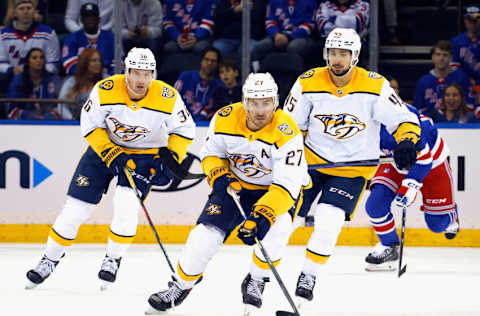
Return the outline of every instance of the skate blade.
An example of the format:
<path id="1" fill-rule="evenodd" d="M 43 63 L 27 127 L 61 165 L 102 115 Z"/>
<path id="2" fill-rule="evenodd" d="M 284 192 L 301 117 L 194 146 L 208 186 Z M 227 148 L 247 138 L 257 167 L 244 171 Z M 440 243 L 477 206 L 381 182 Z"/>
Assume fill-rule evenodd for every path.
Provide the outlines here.
<path id="1" fill-rule="evenodd" d="M 258 312 L 259 308 L 256 307 L 256 306 L 248 304 L 244 304 L 244 316 L 254 316 L 257 310 Z"/>
<path id="2" fill-rule="evenodd" d="M 304 309 L 309 305 L 310 301 L 302 297 L 298 296 L 297 295 L 295 300 L 296 302 L 295 306 L 296 304 L 297 309 Z"/>
<path id="3" fill-rule="evenodd" d="M 35 283 L 34 283 L 27 279 L 27 283 L 25 285 L 25 290 L 30 290 L 35 288 L 39 285 Z"/>
<path id="4" fill-rule="evenodd" d="M 368 264 L 365 268 L 366 271 L 369 272 L 388 272 L 395 271 L 397 270 L 398 262 L 399 261 L 392 261 L 381 264 Z"/>
<path id="5" fill-rule="evenodd" d="M 105 291 L 109 289 L 108 288 L 112 285 L 112 282 L 105 281 L 101 281 L 100 288 L 101 291 Z"/>
<path id="6" fill-rule="evenodd" d="M 149 306 L 145 311 L 144 314 L 147 315 L 164 315 L 168 314 L 168 311 L 162 311 L 152 308 L 154 307 Z"/>

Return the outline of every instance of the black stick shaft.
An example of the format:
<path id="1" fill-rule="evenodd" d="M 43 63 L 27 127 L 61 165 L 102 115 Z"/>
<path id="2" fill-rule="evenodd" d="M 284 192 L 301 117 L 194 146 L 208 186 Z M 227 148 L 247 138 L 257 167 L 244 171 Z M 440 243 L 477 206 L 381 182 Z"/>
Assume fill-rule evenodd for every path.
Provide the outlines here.
<path id="1" fill-rule="evenodd" d="M 308 169 L 310 170 L 321 169 L 333 168 L 344 167 L 367 166 L 375 166 L 382 163 L 389 163 L 394 162 L 393 158 L 389 157 L 382 157 L 378 159 L 363 160 L 353 161 L 340 162 L 336 162 L 320 164 L 316 164 L 308 165 Z"/>
<path id="2" fill-rule="evenodd" d="M 406 207 L 404 206 L 402 210 L 402 223 L 401 230 L 400 249 L 400 254 L 398 270 L 398 277 L 401 277 L 402 274 L 406 272 L 406 265 L 402 267 L 403 256 L 404 238 L 405 231 L 406 211 Z"/>
<path id="3" fill-rule="evenodd" d="M 145 206 L 139 192 L 138 191 L 132 176 L 129 170 L 125 167 L 124 170 L 126 176 L 128 180 L 130 185 L 134 191 L 141 205 L 148 222 L 162 251 L 172 273 L 175 273 L 175 271 L 167 253 L 161 241 L 157 231 Z"/>

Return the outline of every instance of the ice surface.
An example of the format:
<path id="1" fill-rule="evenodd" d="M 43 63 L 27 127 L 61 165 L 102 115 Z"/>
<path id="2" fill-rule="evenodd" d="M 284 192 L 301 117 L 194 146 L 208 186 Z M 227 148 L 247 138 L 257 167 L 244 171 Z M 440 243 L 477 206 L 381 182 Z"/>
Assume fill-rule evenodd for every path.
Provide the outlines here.
<path id="1" fill-rule="evenodd" d="M 399 280 L 394 272 L 364 272 L 364 259 L 370 249 L 363 247 L 337 247 L 329 262 L 317 279 L 314 302 L 301 311 L 301 315 L 456 315 L 480 315 L 480 248 L 405 248 L 405 262 L 408 266 L 407 271 Z M 105 245 L 73 245 L 52 276 L 34 290 L 25 290 L 26 272 L 37 264 L 43 253 L 44 245 L 34 244 L 0 244 L 0 315 L 24 316 L 71 316 L 142 315 L 147 306 L 147 299 L 150 294 L 165 288 L 171 274 L 158 245 L 133 245 L 122 261 L 116 282 L 106 292 L 101 292 L 97 274 L 104 256 Z M 207 267 L 203 281 L 196 286 L 184 303 L 168 315 L 223 316 L 242 315 L 243 307 L 241 302 L 240 285 L 249 268 L 252 250 L 245 246 L 223 246 Z M 304 246 L 289 246 L 285 257 L 279 267 L 279 272 L 292 296 L 304 256 Z M 274 315 L 276 310 L 290 310 L 288 303 L 273 277 L 265 290 L 263 308 L 255 315 Z M 174 265 L 183 245 L 165 245 Z"/>

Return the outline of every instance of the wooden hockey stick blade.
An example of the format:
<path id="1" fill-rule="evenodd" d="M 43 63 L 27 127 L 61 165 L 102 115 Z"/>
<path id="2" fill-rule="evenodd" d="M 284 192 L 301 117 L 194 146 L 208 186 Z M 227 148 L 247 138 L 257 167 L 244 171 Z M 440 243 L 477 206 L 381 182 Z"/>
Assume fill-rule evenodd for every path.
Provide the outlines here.
<path id="1" fill-rule="evenodd" d="M 333 168 L 344 167 L 367 166 L 375 166 L 379 164 L 386 163 L 390 163 L 394 162 L 393 157 L 380 157 L 379 159 L 361 160 L 356 161 L 336 162 L 320 164 L 316 164 L 308 165 L 308 169 L 310 170 L 321 169 Z"/>
<path id="2" fill-rule="evenodd" d="M 282 311 L 276 311 L 276 316 L 300 316 L 300 314 L 292 312 Z"/>
<path id="3" fill-rule="evenodd" d="M 174 176 L 182 180 L 201 179 L 205 178 L 205 174 L 197 174 L 191 173 L 183 168 L 175 159 L 167 147 L 160 147 L 159 150 L 159 155 L 160 159 L 165 166 L 172 172 Z"/>
<path id="4" fill-rule="evenodd" d="M 399 270 L 398 275 L 399 279 L 406 271 L 407 265 L 405 265 Z"/>

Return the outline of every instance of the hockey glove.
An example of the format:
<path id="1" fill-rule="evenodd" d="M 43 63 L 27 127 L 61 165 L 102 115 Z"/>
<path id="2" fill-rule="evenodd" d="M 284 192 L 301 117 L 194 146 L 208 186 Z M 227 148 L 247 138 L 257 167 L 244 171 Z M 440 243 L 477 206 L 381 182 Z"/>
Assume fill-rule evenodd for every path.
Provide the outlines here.
<path id="1" fill-rule="evenodd" d="M 262 241 L 268 231 L 275 221 L 276 217 L 275 212 L 270 208 L 262 205 L 254 207 L 254 211 L 250 214 L 239 229 L 238 232 L 238 237 L 247 245 L 251 245 L 255 244 L 255 237 Z"/>
<path id="2" fill-rule="evenodd" d="M 154 169 L 150 171 L 154 174 L 154 175 L 152 179 L 152 183 L 153 185 L 164 186 L 170 183 L 174 177 L 173 173 L 164 165 L 159 157 L 155 157 L 153 161 L 153 165 Z"/>
<path id="3" fill-rule="evenodd" d="M 226 190 L 228 186 L 232 187 L 235 191 L 240 192 L 242 188 L 240 183 L 232 174 L 227 167 L 216 167 L 211 170 L 208 176 L 208 181 L 214 192 L 217 194 L 223 195 L 228 194 Z"/>
<path id="4" fill-rule="evenodd" d="M 416 197 L 417 193 L 422 187 L 422 183 L 420 183 L 415 180 L 410 178 L 407 178 L 402 181 L 402 186 L 397 190 L 396 195 L 394 201 L 397 206 L 402 207 L 407 207 L 411 205 L 414 201 Z"/>
<path id="5" fill-rule="evenodd" d="M 409 139 L 405 139 L 396 145 L 394 152 L 394 159 L 396 166 L 400 169 L 408 169 L 412 167 L 416 163 L 417 155 L 417 146 Z"/>
<path id="6" fill-rule="evenodd" d="M 116 176 L 123 173 L 123 169 L 126 165 L 129 169 L 136 170 L 136 166 L 134 162 L 118 145 L 114 147 L 109 149 L 102 152 L 102 159 L 105 163 L 111 172 Z"/>

